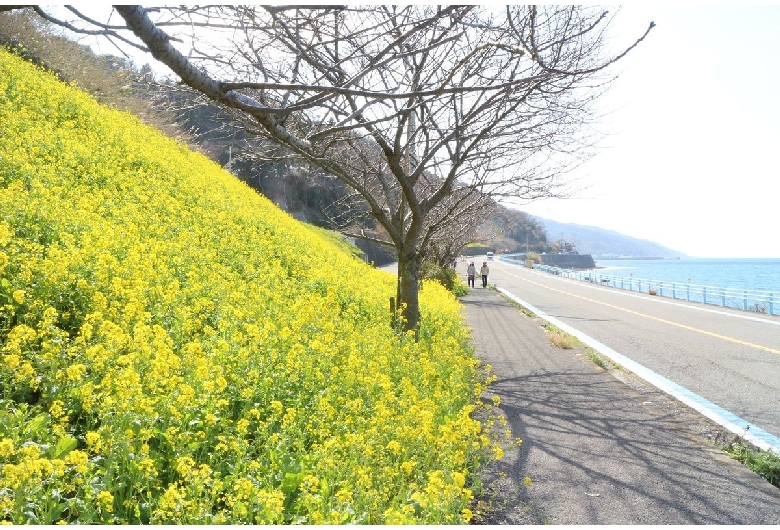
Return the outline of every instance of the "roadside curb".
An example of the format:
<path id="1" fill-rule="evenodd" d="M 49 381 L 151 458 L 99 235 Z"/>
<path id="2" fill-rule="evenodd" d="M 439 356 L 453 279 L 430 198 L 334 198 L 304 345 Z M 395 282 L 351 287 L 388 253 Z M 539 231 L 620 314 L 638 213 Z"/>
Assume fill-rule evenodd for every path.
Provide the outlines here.
<path id="1" fill-rule="evenodd" d="M 543 319 L 576 338 L 585 344 L 636 375 L 655 387 L 676 399 L 736 435 L 763 450 L 768 451 L 780 456 L 780 439 L 698 395 L 619 353 L 595 339 L 559 320 L 547 314 L 503 288 L 497 287 L 499 292 Z"/>

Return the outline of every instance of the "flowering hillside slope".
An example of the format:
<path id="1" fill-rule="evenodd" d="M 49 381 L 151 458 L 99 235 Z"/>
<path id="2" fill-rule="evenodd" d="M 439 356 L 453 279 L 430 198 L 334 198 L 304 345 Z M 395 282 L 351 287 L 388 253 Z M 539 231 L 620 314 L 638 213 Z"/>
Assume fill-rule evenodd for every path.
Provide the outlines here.
<path id="1" fill-rule="evenodd" d="M 418 341 L 390 330 L 387 300 L 395 291 L 394 278 L 355 259 L 316 231 L 296 221 L 207 159 L 166 138 L 129 115 L 99 106 L 90 97 L 0 50 L 0 521 L 18 523 L 461 523 L 470 519 L 468 481 L 488 443 L 479 423 L 470 418 L 482 389 L 455 299 L 433 283 L 423 289 L 423 324 Z"/>

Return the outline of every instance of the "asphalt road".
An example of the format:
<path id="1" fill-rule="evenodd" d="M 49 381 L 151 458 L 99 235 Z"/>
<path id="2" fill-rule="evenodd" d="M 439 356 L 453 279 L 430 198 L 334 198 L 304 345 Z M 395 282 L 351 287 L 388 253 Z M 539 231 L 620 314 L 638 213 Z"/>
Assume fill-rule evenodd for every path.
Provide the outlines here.
<path id="1" fill-rule="evenodd" d="M 476 288 L 462 298 L 477 357 L 492 366 L 496 379 L 483 397 L 488 403 L 494 395 L 500 398 L 498 410 L 506 418 L 512 435 L 523 439 L 521 446 L 507 445 L 503 459 L 493 462 L 482 477 L 487 491 L 482 497 L 485 509 L 479 512 L 483 524 L 777 524 L 780 520 L 780 490 L 715 448 L 693 425 L 699 417 L 651 387 L 642 385 L 620 371 L 600 369 L 578 350 L 562 350 L 551 345 L 541 319 L 526 316 L 493 290 Z M 503 266 L 491 264 L 491 281 L 508 282 L 509 272 L 498 272 Z M 620 320 L 612 316 L 595 316 L 596 321 Z M 559 314 L 579 315 L 565 308 Z"/>
<path id="2" fill-rule="evenodd" d="M 489 282 L 503 288 L 542 311 L 583 332 L 616 351 L 775 436 L 780 437 L 780 317 L 757 314 L 630 292 L 563 278 L 498 261 L 491 262 Z"/>
<path id="3" fill-rule="evenodd" d="M 512 436 L 524 440 L 521 445 L 506 444 L 503 459 L 493 462 L 481 475 L 485 489 L 476 508 L 479 522 L 490 524 L 780 524 L 780 490 L 716 448 L 709 440 L 721 432 L 718 427 L 651 386 L 619 370 L 605 371 L 586 358 L 583 348 L 564 350 L 551 346 L 541 318 L 528 317 L 491 289 L 475 288 L 462 298 L 477 358 L 491 365 L 496 378 L 482 399 L 501 398 L 497 412 L 505 417 Z M 739 358 L 755 358 L 776 370 L 778 354 L 743 343 L 777 349 L 777 325 L 747 321 L 759 331 L 740 336 L 742 344 L 700 332 L 704 331 L 732 339 L 743 326 L 729 320 L 706 330 L 712 313 L 671 308 L 652 300 L 648 303 L 613 293 L 598 293 L 589 287 L 493 261 L 489 281 L 576 327 L 584 328 L 623 353 L 642 352 L 641 360 L 668 375 L 659 365 L 670 364 L 683 373 L 701 371 L 716 374 L 767 372 L 763 364 L 750 370 L 740 366 Z M 777 394 L 777 378 L 761 373 L 758 377 Z M 771 408 L 748 406 L 757 410 L 753 418 L 773 417 Z M 726 395 L 742 396 L 727 383 L 717 383 Z M 708 360 L 700 350 L 714 352 L 716 360 Z M 653 363 L 654 351 L 664 350 L 659 362 Z M 730 353 L 732 345 L 740 345 L 739 354 Z M 772 397 L 759 399 L 759 403 L 770 403 Z M 395 273 L 395 264 L 384 268 Z M 699 369 L 697 363 L 714 365 Z"/>

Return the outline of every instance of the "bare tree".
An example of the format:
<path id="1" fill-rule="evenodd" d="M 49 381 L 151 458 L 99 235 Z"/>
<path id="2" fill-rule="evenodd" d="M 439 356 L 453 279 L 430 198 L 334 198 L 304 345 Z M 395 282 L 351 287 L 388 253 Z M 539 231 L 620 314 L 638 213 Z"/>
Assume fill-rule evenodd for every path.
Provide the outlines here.
<path id="1" fill-rule="evenodd" d="M 373 6 L 367 7 L 261 6 L 160 7 L 114 6 L 121 23 L 100 22 L 70 7 L 72 21 L 60 20 L 38 7 L 33 8 L 44 18 L 78 32 L 105 36 L 119 46 L 146 50 L 176 73 L 183 83 L 234 113 L 245 130 L 269 138 L 285 148 L 287 156 L 302 158 L 322 168 L 355 191 L 397 252 L 399 263 L 398 297 L 407 330 L 419 326 L 418 294 L 421 262 L 443 234 L 458 232 L 460 224 L 483 205 L 484 197 L 530 200 L 563 193 L 566 173 L 591 154 L 592 138 L 586 126 L 594 121 L 594 103 L 612 79 L 607 70 L 647 36 L 653 24 L 633 43 L 610 55 L 607 38 L 613 17 L 602 9 L 577 6 L 507 6 L 500 10 L 474 6 Z"/>

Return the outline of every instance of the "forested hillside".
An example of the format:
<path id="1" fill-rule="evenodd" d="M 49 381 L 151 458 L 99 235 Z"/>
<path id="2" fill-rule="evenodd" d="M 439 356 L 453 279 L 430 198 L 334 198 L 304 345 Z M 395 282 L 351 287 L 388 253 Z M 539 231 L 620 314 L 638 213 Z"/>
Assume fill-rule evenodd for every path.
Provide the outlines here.
<path id="1" fill-rule="evenodd" d="M 298 222 L 217 165 L 124 113 L 97 104 L 92 98 L 17 57 L 0 50 L 0 522 L 23 524 L 162 523 L 185 524 L 305 523 L 466 523 L 470 518 L 472 475 L 490 443 L 473 415 L 483 388 L 454 297 L 433 282 L 422 293 L 422 326 L 417 337 L 392 330 L 386 302 L 395 292 L 394 277 L 364 264 L 320 232 Z"/>
<path id="2" fill-rule="evenodd" d="M 366 207 L 354 201 L 340 182 L 306 163 L 299 161 L 280 162 L 265 159 L 263 153 L 273 153 L 275 148 L 256 137 L 226 126 L 232 118 L 229 114 L 203 102 L 200 98 L 181 88 L 174 80 L 158 79 L 150 85 L 155 73 L 146 65 L 135 65 L 123 58 L 112 56 L 96 56 L 89 48 L 66 39 L 39 18 L 23 11 L 0 13 L 0 42 L 16 47 L 29 59 L 43 65 L 57 73 L 63 80 L 74 83 L 96 97 L 100 102 L 132 113 L 169 136 L 178 138 L 224 167 L 299 220 L 330 229 L 339 228 L 359 218 L 360 228 L 370 235 L 382 236 L 372 217 L 360 214 Z M 526 246 L 538 252 L 548 251 L 543 228 L 525 213 L 498 206 L 480 223 L 474 223 L 473 240 L 501 251 L 525 250 Z M 358 240 L 357 244 L 371 262 L 381 265 L 396 260 L 390 248 Z"/>

